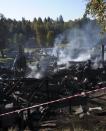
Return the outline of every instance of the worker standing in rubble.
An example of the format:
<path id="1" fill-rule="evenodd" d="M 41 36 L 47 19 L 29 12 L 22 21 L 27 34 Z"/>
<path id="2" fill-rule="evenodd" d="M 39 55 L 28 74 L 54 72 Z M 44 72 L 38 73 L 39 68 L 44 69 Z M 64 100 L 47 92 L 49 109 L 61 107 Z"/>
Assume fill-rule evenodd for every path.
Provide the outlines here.
<path id="1" fill-rule="evenodd" d="M 89 95 L 84 92 L 82 92 L 80 97 L 81 101 L 81 103 L 84 115 L 89 115 L 88 107 Z"/>
<path id="2" fill-rule="evenodd" d="M 18 54 L 15 59 L 13 65 L 14 75 L 16 76 L 18 72 L 18 74 L 21 74 L 21 76 L 24 76 L 26 71 L 27 64 L 26 63 L 26 58 L 22 47 L 20 44 Z M 17 73 L 16 73 L 16 72 L 17 72 Z"/>
<path id="3" fill-rule="evenodd" d="M 70 86 L 69 84 L 70 84 L 68 75 L 65 75 L 61 82 L 61 85 L 63 89 L 64 93 L 68 95 L 69 94 L 69 90 Z"/>

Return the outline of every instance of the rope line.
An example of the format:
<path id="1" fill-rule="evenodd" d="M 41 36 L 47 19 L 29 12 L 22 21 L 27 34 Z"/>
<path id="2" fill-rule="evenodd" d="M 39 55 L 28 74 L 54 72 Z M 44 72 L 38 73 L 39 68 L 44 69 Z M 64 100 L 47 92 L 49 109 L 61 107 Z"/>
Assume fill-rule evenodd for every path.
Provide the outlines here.
<path id="1" fill-rule="evenodd" d="M 37 108 L 38 107 L 47 105 L 59 102 L 63 102 L 62 101 L 70 99 L 81 96 L 84 96 L 83 92 L 82 93 L 76 94 L 72 96 L 64 97 L 56 100 L 50 101 L 43 103 L 31 106 L 28 106 L 30 107 L 20 109 L 13 111 L 1 114 L 0 113 L 0 118 L 1 116 L 5 116 L 15 113 L 21 113 L 19 112 L 24 111 L 30 109 Z M 106 88 L 106 87 L 102 87 L 104 88 L 92 90 L 87 92 L 84 92 L 85 94 L 89 95 L 89 94 L 97 92 L 101 90 L 105 90 Z"/>

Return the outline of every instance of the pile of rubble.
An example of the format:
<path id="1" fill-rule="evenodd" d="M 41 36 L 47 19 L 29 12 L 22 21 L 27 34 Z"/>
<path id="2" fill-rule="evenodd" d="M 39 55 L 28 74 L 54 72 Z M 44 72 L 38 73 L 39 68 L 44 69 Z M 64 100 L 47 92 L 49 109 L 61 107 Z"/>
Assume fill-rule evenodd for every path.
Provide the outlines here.
<path id="1" fill-rule="evenodd" d="M 97 68 L 95 69 L 91 67 L 91 65 L 90 61 L 86 63 L 85 62 L 79 63 L 73 63 L 71 62 L 69 67 L 67 68 L 62 68 L 59 66 L 55 68 L 58 68 L 56 72 L 54 72 L 51 74 L 39 79 L 33 78 L 19 77 L 11 78 L 10 79 L 8 75 L 4 76 L 3 75 L 4 71 L 1 75 L 0 84 L 0 114 L 18 109 L 23 108 L 34 105 L 36 104 L 45 102 L 58 99 L 64 97 L 87 91 L 92 90 L 96 88 L 100 88 L 106 85 L 106 70 L 105 66 L 102 68 Z M 61 108 L 61 103 L 59 106 L 55 105 L 48 107 L 43 107 L 43 114 L 39 109 L 29 110 L 25 111 L 18 114 L 17 113 L 9 115 L 10 116 L 6 117 L 7 121 L 11 119 L 14 120 L 13 123 L 6 125 L 6 120 L 4 120 L 5 116 L 3 116 L 0 118 L 2 125 L 1 123 L 1 128 L 8 128 L 9 126 L 13 126 L 14 124 L 18 124 L 19 128 L 24 128 L 25 124 L 33 127 L 33 126 L 31 122 L 33 119 L 36 119 L 36 122 L 43 117 L 44 118 L 48 117 L 47 113 L 50 116 L 52 110 L 56 111 L 55 110 L 55 108 Z M 83 100 L 82 99 L 79 101 L 76 102 L 79 103 Z M 62 102 L 62 106 L 65 106 L 64 102 L 63 104 Z M 33 114 L 35 114 L 35 118 L 34 118 L 33 118 Z"/>

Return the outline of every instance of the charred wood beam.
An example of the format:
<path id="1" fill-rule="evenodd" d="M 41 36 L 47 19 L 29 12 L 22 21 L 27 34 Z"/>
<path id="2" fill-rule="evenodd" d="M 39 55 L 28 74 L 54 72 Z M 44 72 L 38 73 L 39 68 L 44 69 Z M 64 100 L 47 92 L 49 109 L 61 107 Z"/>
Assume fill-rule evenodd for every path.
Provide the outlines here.
<path id="1" fill-rule="evenodd" d="M 18 88 L 20 88 L 18 87 L 23 85 L 23 82 L 22 84 L 20 80 L 16 82 L 6 93 L 6 95 L 9 95 L 13 92 Z"/>
<path id="2" fill-rule="evenodd" d="M 25 103 L 28 104 L 28 101 L 25 99 L 13 93 L 12 96 L 18 103 L 20 101 Z"/>
<path id="3" fill-rule="evenodd" d="M 37 91 L 37 89 L 40 89 L 43 85 L 45 81 L 44 79 L 41 84 L 40 82 L 40 85 L 34 89 L 33 93 L 30 94 L 32 94 L 30 98 L 29 99 L 29 103 L 31 103 L 32 102 L 35 95 Z"/>

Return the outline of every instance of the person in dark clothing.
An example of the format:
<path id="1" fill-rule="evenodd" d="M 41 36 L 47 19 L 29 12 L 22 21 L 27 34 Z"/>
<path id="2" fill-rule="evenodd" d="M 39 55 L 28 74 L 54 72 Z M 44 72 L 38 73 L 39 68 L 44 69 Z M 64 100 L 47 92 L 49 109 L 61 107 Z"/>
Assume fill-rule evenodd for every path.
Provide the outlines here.
<path id="1" fill-rule="evenodd" d="M 18 54 L 15 59 L 13 64 L 13 68 L 16 76 L 16 72 L 21 74 L 23 77 L 25 74 L 27 65 L 26 58 L 26 57 L 23 50 L 21 49 L 23 48 L 19 48 L 19 50 Z"/>

